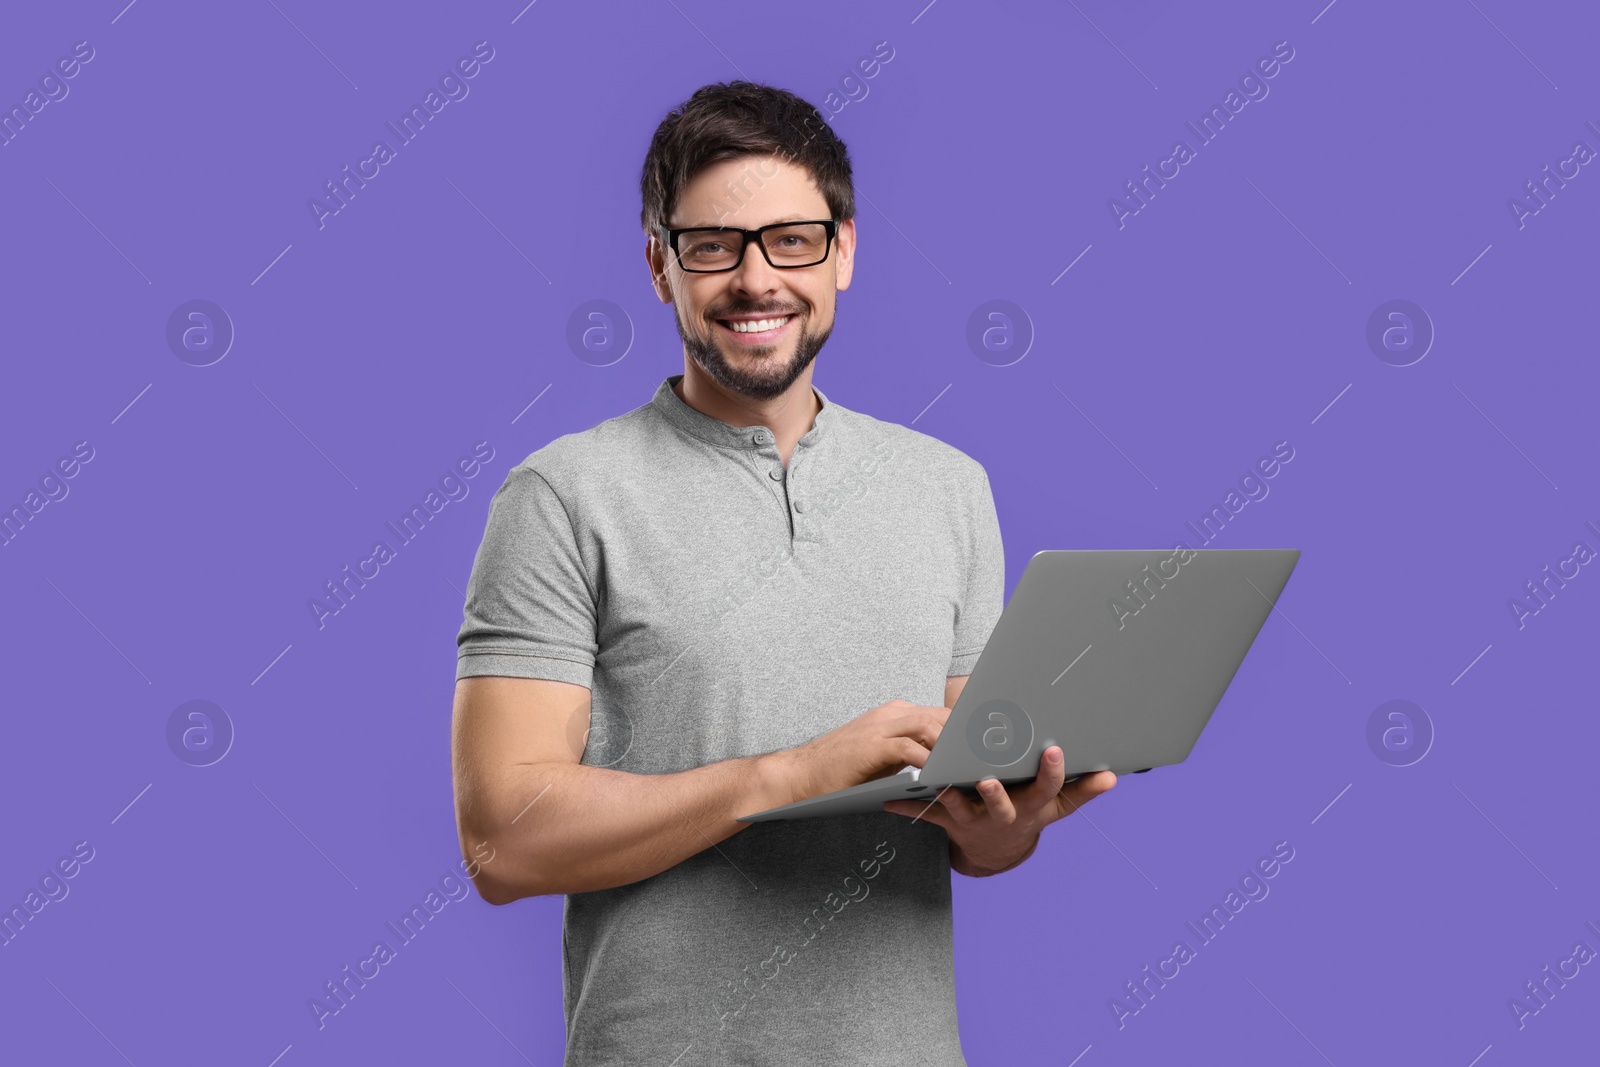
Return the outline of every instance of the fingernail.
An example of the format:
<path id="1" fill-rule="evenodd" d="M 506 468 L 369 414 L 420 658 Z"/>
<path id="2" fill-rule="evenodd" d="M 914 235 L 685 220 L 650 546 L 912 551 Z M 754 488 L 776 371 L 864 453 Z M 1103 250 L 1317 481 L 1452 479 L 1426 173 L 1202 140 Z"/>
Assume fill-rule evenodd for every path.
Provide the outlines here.
<path id="1" fill-rule="evenodd" d="M 1053 750 L 1047 754 L 1047 757 L 1051 763 L 1060 763 L 1062 760 L 1062 753 L 1058 750 Z"/>

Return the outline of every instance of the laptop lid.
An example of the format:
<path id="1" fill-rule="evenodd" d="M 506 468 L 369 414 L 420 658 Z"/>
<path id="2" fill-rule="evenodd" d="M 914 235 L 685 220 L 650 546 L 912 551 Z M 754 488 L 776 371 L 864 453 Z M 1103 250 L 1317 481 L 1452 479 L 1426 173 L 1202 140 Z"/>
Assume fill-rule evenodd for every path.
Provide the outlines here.
<path id="1" fill-rule="evenodd" d="M 884 800 L 928 796 L 947 786 L 966 787 L 990 776 L 1007 783 L 1032 780 L 1045 747 L 1062 746 L 1067 778 L 1108 769 L 1122 776 L 1186 760 L 1273 607 L 1301 554 L 1295 549 L 1162 549 L 1158 550 L 1044 550 L 1032 556 L 923 768 L 741 818 L 747 821 L 880 811 Z"/>
<path id="2" fill-rule="evenodd" d="M 1109 769 L 1120 775 L 1184 761 L 1242 662 L 1298 560 L 1298 549 L 1168 549 L 1160 550 L 1046 550 L 1033 555 L 917 780 L 968 785 L 991 775 L 1003 781 L 1032 779 L 1044 748 L 1061 745 L 1068 777 Z"/>

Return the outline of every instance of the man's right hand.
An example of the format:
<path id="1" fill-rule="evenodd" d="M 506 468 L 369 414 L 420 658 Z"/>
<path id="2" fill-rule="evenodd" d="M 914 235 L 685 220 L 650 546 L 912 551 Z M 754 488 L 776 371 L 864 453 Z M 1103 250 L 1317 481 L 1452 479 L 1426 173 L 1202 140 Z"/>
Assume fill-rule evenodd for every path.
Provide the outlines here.
<path id="1" fill-rule="evenodd" d="M 792 803 L 898 773 L 906 765 L 922 768 L 952 709 L 942 706 L 919 706 L 898 698 L 874 708 L 805 744 L 770 754 L 781 780 L 790 793 Z"/>

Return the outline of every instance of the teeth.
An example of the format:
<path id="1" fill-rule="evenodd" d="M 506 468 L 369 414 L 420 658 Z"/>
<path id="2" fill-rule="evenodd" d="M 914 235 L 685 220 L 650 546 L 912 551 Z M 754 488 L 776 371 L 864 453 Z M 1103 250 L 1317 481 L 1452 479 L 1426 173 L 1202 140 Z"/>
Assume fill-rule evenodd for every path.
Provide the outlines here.
<path id="1" fill-rule="evenodd" d="M 750 333 L 761 332 L 775 329 L 787 322 L 790 316 L 786 316 L 781 318 L 767 319 L 751 321 L 733 321 L 728 324 L 734 332 Z"/>

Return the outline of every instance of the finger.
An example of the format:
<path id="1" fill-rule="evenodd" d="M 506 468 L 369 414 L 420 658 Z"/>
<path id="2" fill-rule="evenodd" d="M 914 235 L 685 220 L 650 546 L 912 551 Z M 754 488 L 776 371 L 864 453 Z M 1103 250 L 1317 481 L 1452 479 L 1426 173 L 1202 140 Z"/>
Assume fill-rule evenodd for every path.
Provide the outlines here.
<path id="1" fill-rule="evenodd" d="M 1017 820 L 1017 811 L 1008 792 L 997 780 L 989 779 L 978 783 L 978 789 L 988 816 L 991 821 L 1000 826 L 1009 826 Z"/>
<path id="2" fill-rule="evenodd" d="M 914 737 L 931 747 L 941 734 L 948 717 L 948 709 L 937 709 L 946 712 L 943 716 L 936 713 L 934 709 L 926 708 L 918 708 L 916 714 L 908 716 L 901 721 L 899 728 L 904 735 Z"/>
<path id="3" fill-rule="evenodd" d="M 1101 771 L 1078 778 L 1061 790 L 1057 798 L 1064 815 L 1070 814 L 1090 801 L 1113 788 L 1118 780 L 1111 771 Z"/>
<path id="4" fill-rule="evenodd" d="M 1015 798 L 1018 808 L 1025 813 L 1036 812 L 1054 803 L 1065 782 L 1064 757 L 1060 747 L 1053 745 L 1046 749 L 1042 756 L 1039 770 L 1033 782 L 1018 792 Z"/>
<path id="5" fill-rule="evenodd" d="M 884 736 L 893 743 L 908 741 L 926 751 L 930 751 L 937 739 L 936 733 L 927 728 L 922 720 L 911 717 L 906 717 L 887 724 L 884 729 Z"/>
<path id="6" fill-rule="evenodd" d="M 981 804 L 968 799 L 962 789 L 952 786 L 947 786 L 935 797 L 949 813 L 952 820 L 956 825 L 964 827 L 969 826 L 978 821 L 985 815 Z"/>
<path id="7" fill-rule="evenodd" d="M 1096 772 L 1078 780 L 1074 784 L 1081 789 L 1088 800 L 1109 791 L 1116 785 L 1118 778 L 1113 772 L 1108 770 Z"/>
<path id="8" fill-rule="evenodd" d="M 938 803 L 930 801 L 911 801 L 899 800 L 884 802 L 884 809 L 890 812 L 905 816 L 912 822 L 922 821 L 941 826 L 948 833 L 952 828 L 948 814 Z"/>

